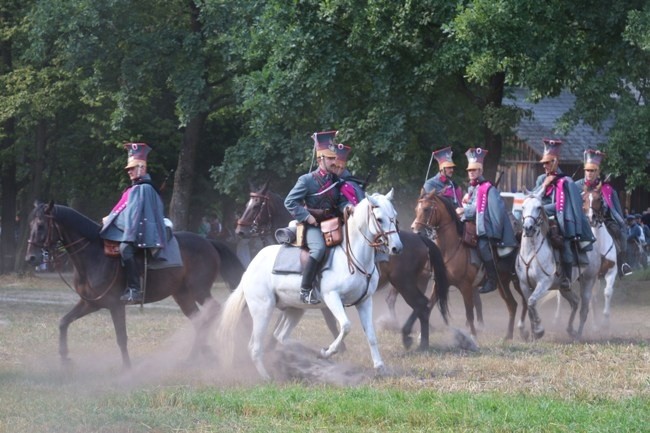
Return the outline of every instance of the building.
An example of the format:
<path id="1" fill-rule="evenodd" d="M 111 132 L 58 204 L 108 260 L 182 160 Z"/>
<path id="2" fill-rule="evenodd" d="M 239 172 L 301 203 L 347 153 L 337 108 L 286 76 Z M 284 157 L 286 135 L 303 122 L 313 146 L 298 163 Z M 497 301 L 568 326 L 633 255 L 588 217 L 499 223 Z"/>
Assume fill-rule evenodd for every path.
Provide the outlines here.
<path id="1" fill-rule="evenodd" d="M 511 105 L 526 110 L 530 115 L 523 118 L 515 129 L 515 136 L 504 139 L 503 155 L 498 170 L 503 172 L 499 185 L 500 189 L 507 192 L 518 192 L 533 188 L 537 177 L 544 172 L 539 162 L 543 154 L 543 138 L 557 138 L 563 141 L 560 157 L 560 165 L 563 172 L 577 180 L 583 177 L 583 152 L 588 148 L 597 149 L 607 142 L 607 131 L 610 125 L 605 124 L 600 132 L 588 125 L 581 123 L 565 134 L 557 133 L 557 120 L 574 106 L 575 96 L 568 92 L 563 92 L 557 97 L 544 99 L 535 104 L 526 100 L 528 92 L 523 89 L 516 89 L 511 98 L 504 98 L 503 105 Z M 650 200 L 646 191 L 636 190 L 629 194 L 625 192 L 625 183 L 623 178 L 612 178 L 611 182 L 620 195 L 621 202 L 624 207 L 640 212 L 650 207 Z"/>

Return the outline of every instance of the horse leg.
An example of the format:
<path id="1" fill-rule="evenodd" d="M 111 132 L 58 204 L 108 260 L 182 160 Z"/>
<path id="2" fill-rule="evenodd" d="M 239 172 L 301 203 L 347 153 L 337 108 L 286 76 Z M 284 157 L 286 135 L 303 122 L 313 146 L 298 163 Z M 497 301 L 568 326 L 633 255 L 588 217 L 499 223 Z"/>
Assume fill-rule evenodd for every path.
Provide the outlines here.
<path id="1" fill-rule="evenodd" d="M 305 310 L 294 308 L 286 308 L 283 312 L 273 332 L 273 338 L 269 348 L 273 348 L 276 342 L 281 344 L 285 344 L 290 336 L 291 333 L 304 314 Z M 333 316 L 329 316 L 334 320 L 335 320 Z"/>
<path id="2" fill-rule="evenodd" d="M 420 333 L 421 331 L 419 350 L 425 350 L 429 348 L 429 319 L 431 310 L 429 307 L 429 300 L 414 284 L 411 289 L 405 290 L 399 290 L 405 301 L 413 310 L 406 322 L 402 328 L 402 336 L 403 344 L 406 349 L 410 348 L 412 344 L 412 339 L 411 335 L 413 324 L 417 318 L 420 322 Z"/>
<path id="3" fill-rule="evenodd" d="M 71 361 L 68 357 L 69 352 L 67 340 L 67 333 L 69 325 L 74 321 L 80 318 L 99 310 L 100 309 L 81 299 L 67 314 L 62 317 L 59 323 L 59 352 L 61 360 L 64 365 L 68 365 Z M 124 354 L 126 351 L 126 342 L 124 343 L 123 358 L 125 367 L 130 367 L 130 363 L 127 352 L 126 357 L 124 359 Z M 115 329 L 117 334 L 117 325 Z M 115 323 L 115 319 L 113 319 L 114 325 Z M 119 336 L 118 338 L 118 345 L 119 343 Z"/>
<path id="4" fill-rule="evenodd" d="M 560 292 L 559 290 L 556 294 L 556 307 L 553 320 L 553 324 L 557 323 L 560 317 L 561 307 L 561 301 L 562 297 Z"/>
<path id="5" fill-rule="evenodd" d="M 580 277 L 581 288 L 580 301 L 580 321 L 579 328 L 577 334 L 577 338 L 581 338 L 588 315 L 590 306 L 593 289 L 594 286 L 597 281 L 597 276 L 592 278 L 584 275 Z"/>
<path id="6" fill-rule="evenodd" d="M 398 291 L 395 287 L 391 286 L 386 297 L 386 301 L 389 311 L 389 315 L 391 323 L 396 324 L 397 322 L 396 306 L 396 302 L 398 297 Z"/>
<path id="7" fill-rule="evenodd" d="M 613 294 L 614 288 L 614 284 L 617 273 L 617 269 L 616 265 L 606 273 L 605 277 L 604 300 L 604 308 L 603 312 L 605 324 L 606 327 L 609 327 L 609 323 L 611 312 L 611 301 Z"/>
<path id="8" fill-rule="evenodd" d="M 329 292 L 324 294 L 323 295 L 323 300 L 333 315 L 337 319 L 339 326 L 339 334 L 330 345 L 328 348 L 321 349 L 320 354 L 322 358 L 326 359 L 338 352 L 339 348 L 345 337 L 349 332 L 351 327 L 351 323 L 345 312 L 345 309 L 338 294 L 333 292 Z"/>
<path id="9" fill-rule="evenodd" d="M 477 287 L 473 289 L 473 300 L 474 308 L 476 311 L 476 318 L 478 323 L 482 330 L 483 327 L 484 329 L 484 323 L 482 311 L 482 302 L 480 294 L 478 291 L 478 287 Z"/>
<path id="10" fill-rule="evenodd" d="M 257 297 L 248 301 L 248 306 L 253 322 L 253 327 L 249 344 L 249 350 L 251 358 L 260 376 L 265 380 L 270 380 L 271 378 L 263 363 L 264 345 L 264 337 L 270 322 L 275 305 L 275 301 L 273 297 Z"/>
<path id="11" fill-rule="evenodd" d="M 574 329 L 573 324 L 578 309 L 579 303 L 579 299 L 577 295 L 573 291 L 567 290 L 561 290 L 560 292 L 563 297 L 570 303 L 571 311 L 566 331 L 573 338 L 577 338 L 577 335 Z"/>
<path id="12" fill-rule="evenodd" d="M 373 323 L 372 310 L 372 297 L 370 296 L 356 306 L 363 329 L 365 333 L 370 350 L 374 368 L 377 372 L 382 373 L 384 369 L 384 364 L 378 349 L 378 345 Z"/>
<path id="13" fill-rule="evenodd" d="M 173 298 L 178 305 L 185 316 L 190 319 L 195 330 L 196 335 L 188 359 L 188 361 L 196 358 L 201 352 L 207 337 L 207 329 L 201 322 L 198 317 L 199 309 L 194 299 L 187 290 L 181 290 L 173 295 Z"/>
<path id="14" fill-rule="evenodd" d="M 477 337 L 476 330 L 474 324 L 474 309 L 473 300 L 476 292 L 478 295 L 478 291 L 474 289 L 471 285 L 465 284 L 458 287 L 462 293 L 464 304 L 466 316 L 466 326 L 468 326 L 473 337 Z"/>
<path id="15" fill-rule="evenodd" d="M 538 300 L 542 298 L 549 290 L 539 282 L 538 282 L 535 289 L 528 299 L 528 310 L 529 316 L 531 323 L 531 329 L 534 339 L 541 339 L 545 332 L 544 328 L 541 324 L 541 319 L 538 312 L 537 307 Z"/>
<path id="16" fill-rule="evenodd" d="M 122 356 L 123 365 L 126 369 L 131 367 L 130 357 L 128 353 L 127 344 L 128 338 L 126 328 L 126 321 L 125 304 L 120 304 L 110 309 L 110 312 L 116 334 L 117 343 L 120 349 Z"/>
<path id="17" fill-rule="evenodd" d="M 528 339 L 528 335 L 524 328 L 525 320 L 527 316 L 528 305 L 527 302 L 527 298 L 524 294 L 518 276 L 513 276 L 512 281 L 513 285 L 516 291 L 520 295 L 522 302 L 522 309 L 520 317 L 517 326 L 519 330 L 521 336 L 526 342 Z"/>
<path id="18" fill-rule="evenodd" d="M 506 304 L 509 314 L 508 330 L 505 339 L 508 340 L 512 340 L 514 332 L 514 325 L 516 314 L 517 307 L 517 303 L 510 289 L 510 281 L 511 277 L 509 272 L 502 272 L 499 279 L 501 284 L 499 284 L 499 293 Z"/>
<path id="19" fill-rule="evenodd" d="M 321 310 L 322 314 L 325 320 L 326 324 L 332 335 L 332 336 L 336 338 L 338 336 L 339 332 L 338 326 L 336 318 L 329 309 L 325 308 Z M 339 348 L 339 352 L 342 353 L 346 350 L 345 342 L 341 342 Z M 393 304 L 393 313 L 394 311 L 394 302 Z"/>

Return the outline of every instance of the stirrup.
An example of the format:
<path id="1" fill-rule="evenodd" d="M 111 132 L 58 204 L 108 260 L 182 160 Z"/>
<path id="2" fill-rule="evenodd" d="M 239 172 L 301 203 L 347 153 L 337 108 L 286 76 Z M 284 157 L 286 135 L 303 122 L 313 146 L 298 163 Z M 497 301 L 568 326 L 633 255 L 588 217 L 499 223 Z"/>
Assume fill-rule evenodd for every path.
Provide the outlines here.
<path id="1" fill-rule="evenodd" d="M 124 302 L 128 304 L 135 304 L 143 302 L 143 295 L 141 290 L 136 288 L 127 288 L 126 292 L 120 297 L 120 301 Z"/>
<path id="2" fill-rule="evenodd" d="M 632 274 L 633 272 L 633 271 L 630 265 L 626 263 L 623 263 L 621 266 L 621 272 L 623 276 L 627 276 Z"/>
<path id="3" fill-rule="evenodd" d="M 308 291 L 305 291 L 301 290 L 300 294 L 300 298 L 303 303 L 311 305 L 315 305 L 320 303 L 320 301 L 314 294 L 314 290 L 312 289 Z"/>

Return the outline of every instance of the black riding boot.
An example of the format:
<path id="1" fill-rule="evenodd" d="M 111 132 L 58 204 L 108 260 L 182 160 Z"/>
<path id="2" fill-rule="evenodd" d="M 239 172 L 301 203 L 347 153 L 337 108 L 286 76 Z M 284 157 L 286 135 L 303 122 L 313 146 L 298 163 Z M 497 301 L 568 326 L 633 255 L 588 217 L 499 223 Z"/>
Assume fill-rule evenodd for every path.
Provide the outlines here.
<path id="1" fill-rule="evenodd" d="M 128 303 L 140 303 L 143 299 L 140 283 L 140 277 L 138 268 L 134 257 L 123 260 L 126 277 L 126 289 L 124 293 L 120 298 L 120 300 Z"/>
<path id="2" fill-rule="evenodd" d="M 497 272 L 495 264 L 493 260 L 484 262 L 486 273 L 486 277 L 487 279 L 484 285 L 479 289 L 479 293 L 484 294 L 489 293 L 497 289 Z"/>
<path id="3" fill-rule="evenodd" d="M 313 288 L 313 281 L 315 277 L 317 270 L 318 266 L 318 262 L 310 256 L 303 272 L 301 287 L 300 298 L 303 303 L 310 304 L 317 304 L 321 302 L 319 301 L 315 295 Z"/>
<path id="4" fill-rule="evenodd" d="M 570 290 L 571 288 L 572 270 L 573 264 L 569 262 L 562 262 L 562 274 L 560 282 L 560 290 Z"/>

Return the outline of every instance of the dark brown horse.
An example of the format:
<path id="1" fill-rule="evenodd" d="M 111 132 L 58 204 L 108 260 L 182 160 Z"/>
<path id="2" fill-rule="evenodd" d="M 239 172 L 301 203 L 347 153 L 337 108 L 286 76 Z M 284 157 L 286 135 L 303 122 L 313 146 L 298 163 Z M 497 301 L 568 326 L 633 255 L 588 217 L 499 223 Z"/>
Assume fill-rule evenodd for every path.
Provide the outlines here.
<path id="1" fill-rule="evenodd" d="M 74 267 L 73 287 L 81 299 L 60 321 L 59 353 L 64 364 L 68 362 L 67 328 L 74 321 L 105 307 L 110 311 L 124 366 L 128 368 L 131 364 L 127 348 L 127 336 L 124 304 L 119 299 L 125 286 L 125 278 L 119 257 L 109 257 L 104 254 L 103 240 L 99 237 L 100 225 L 73 209 L 51 203 L 37 205 L 30 217 L 30 231 L 26 259 L 32 266 L 41 262 L 43 248 L 56 255 L 57 246 L 62 245 Z M 145 303 L 157 302 L 171 295 L 188 319 L 199 312 L 199 304 L 206 314 L 203 323 L 195 323 L 197 333 L 190 357 L 200 354 L 210 354 L 206 344 L 206 333 L 220 310 L 219 304 L 211 295 L 211 288 L 219 273 L 233 291 L 243 274 L 243 267 L 232 251 L 221 242 L 210 240 L 189 232 L 176 232 L 175 236 L 179 243 L 183 266 L 147 271 L 145 286 Z"/>
<path id="2" fill-rule="evenodd" d="M 475 289 L 482 282 L 483 274 L 480 263 L 472 259 L 472 249 L 462 242 L 462 225 L 450 200 L 436 194 L 435 190 L 429 193 L 422 192 L 416 207 L 416 216 L 412 226 L 413 232 L 422 233 L 434 230 L 436 235 L 436 243 L 442 251 L 451 286 L 457 286 L 463 297 L 465 307 L 467 324 L 472 334 L 476 335 L 474 323 L 474 305 Z M 526 319 L 527 305 L 517 279 L 513 274 L 515 254 L 511 254 L 508 260 L 500 261 L 498 265 L 498 285 L 499 293 L 506 303 L 509 313 L 509 323 L 506 339 L 513 339 L 514 326 L 517 304 L 509 287 L 511 280 L 517 292 L 521 295 L 523 307 L 521 320 Z M 436 302 L 436 291 L 431 298 L 432 303 Z"/>
<path id="3" fill-rule="evenodd" d="M 378 288 L 391 284 L 391 294 L 386 298 L 394 318 L 396 294 L 400 294 L 413 311 L 402 328 L 403 343 L 408 349 L 412 344 L 411 333 L 415 320 L 419 320 L 421 330 L 420 349 L 426 349 L 429 345 L 429 320 L 431 309 L 429 301 L 425 294 L 432 276 L 435 280 L 435 290 L 443 320 L 448 323 L 447 297 L 449 284 L 441 252 L 435 244 L 427 239 L 409 232 L 399 232 L 404 248 L 400 255 L 391 255 L 388 261 L 380 262 L 380 277 Z M 292 218 L 284 206 L 283 198 L 270 190 L 267 183 L 260 188 L 251 190 L 246 208 L 237 222 L 236 232 L 240 237 L 260 236 L 270 233 L 274 233 L 277 228 L 286 227 Z M 329 330 L 335 335 L 339 334 L 335 320 L 328 309 L 322 309 Z"/>

